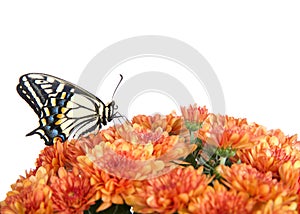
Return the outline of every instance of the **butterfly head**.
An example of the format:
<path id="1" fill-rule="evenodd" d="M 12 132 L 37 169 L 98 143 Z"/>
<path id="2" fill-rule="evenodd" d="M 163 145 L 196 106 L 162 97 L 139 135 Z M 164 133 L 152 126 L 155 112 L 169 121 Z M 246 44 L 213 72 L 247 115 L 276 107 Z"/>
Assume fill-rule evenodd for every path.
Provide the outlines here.
<path id="1" fill-rule="evenodd" d="M 106 110 L 105 114 L 106 114 L 107 121 L 109 122 L 113 120 L 113 118 L 116 118 L 118 113 L 117 111 L 118 107 L 115 103 L 115 102 L 116 101 L 112 100 L 113 101 L 109 103 L 106 107 L 107 107 Z M 120 74 L 121 79 L 120 80 L 115 89 L 113 93 L 112 98 L 113 99 L 115 94 L 119 86 L 123 79 L 123 76 Z"/>
<path id="2" fill-rule="evenodd" d="M 109 122 L 113 120 L 118 112 L 117 111 L 118 107 L 115 103 L 115 101 L 113 101 L 109 103 L 106 108 L 106 112 L 105 112 L 107 117 L 107 121 Z"/>

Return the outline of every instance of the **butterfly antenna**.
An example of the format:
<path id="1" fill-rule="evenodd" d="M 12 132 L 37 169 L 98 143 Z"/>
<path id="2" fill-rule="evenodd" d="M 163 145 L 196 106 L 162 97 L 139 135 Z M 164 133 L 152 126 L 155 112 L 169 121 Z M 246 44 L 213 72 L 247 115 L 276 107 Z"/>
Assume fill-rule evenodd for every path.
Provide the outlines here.
<path id="1" fill-rule="evenodd" d="M 113 98 L 119 86 L 123 79 L 123 75 L 121 73 L 120 75 L 121 79 L 120 80 L 116 87 L 112 96 L 112 101 L 113 99 Z"/>

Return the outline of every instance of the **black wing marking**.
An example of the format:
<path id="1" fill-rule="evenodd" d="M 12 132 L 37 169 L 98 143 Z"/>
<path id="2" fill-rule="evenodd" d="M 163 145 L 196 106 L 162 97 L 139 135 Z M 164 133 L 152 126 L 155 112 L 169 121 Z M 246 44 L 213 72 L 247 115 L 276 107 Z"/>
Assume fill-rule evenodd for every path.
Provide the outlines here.
<path id="1" fill-rule="evenodd" d="M 19 80 L 19 84 L 17 86 L 17 91 L 22 98 L 27 102 L 36 113 L 36 114 L 40 116 L 41 112 L 40 110 L 44 105 L 49 97 L 49 95 L 53 94 L 54 95 L 60 83 L 53 78 L 49 79 L 45 76 L 36 74 L 27 74 L 22 76 L 21 76 Z"/>
<path id="2" fill-rule="evenodd" d="M 106 110 L 109 106 L 105 106 L 101 100 L 87 91 L 71 83 L 53 76 L 44 74 L 32 73 L 30 74 L 26 74 L 20 77 L 20 82 L 17 87 L 17 90 L 20 95 L 31 107 L 39 117 L 39 122 L 40 126 L 26 135 L 38 134 L 44 140 L 46 145 L 52 145 L 56 138 L 59 138 L 63 141 L 70 137 L 78 137 L 83 134 L 101 128 L 101 124 L 106 125 L 108 119 L 112 115 L 106 115 Z"/>

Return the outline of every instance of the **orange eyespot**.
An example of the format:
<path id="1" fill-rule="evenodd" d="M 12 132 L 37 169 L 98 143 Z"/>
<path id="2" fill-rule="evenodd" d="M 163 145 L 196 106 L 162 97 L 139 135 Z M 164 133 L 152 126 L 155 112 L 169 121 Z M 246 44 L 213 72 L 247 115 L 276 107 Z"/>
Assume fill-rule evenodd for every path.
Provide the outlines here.
<path id="1" fill-rule="evenodd" d="M 64 117 L 64 114 L 57 114 L 56 117 L 60 119 Z"/>

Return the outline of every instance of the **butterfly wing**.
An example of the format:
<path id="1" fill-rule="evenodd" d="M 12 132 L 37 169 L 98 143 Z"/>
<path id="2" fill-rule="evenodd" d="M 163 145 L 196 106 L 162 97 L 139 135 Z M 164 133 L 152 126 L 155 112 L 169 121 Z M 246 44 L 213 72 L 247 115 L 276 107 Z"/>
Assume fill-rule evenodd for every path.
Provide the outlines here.
<path id="1" fill-rule="evenodd" d="M 76 138 L 85 133 L 101 128 L 101 124 L 106 125 L 108 117 L 112 114 L 110 105 L 105 106 L 103 102 L 95 96 L 80 87 L 59 78 L 50 75 L 35 73 L 21 75 L 19 83 L 17 86 L 17 91 L 22 98 L 27 102 L 39 117 L 39 122 L 40 126 L 26 135 L 38 134 L 44 140 L 46 145 L 52 145 L 55 140 L 59 138 L 63 141 L 70 137 Z"/>

